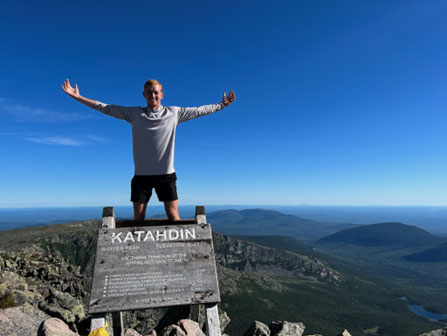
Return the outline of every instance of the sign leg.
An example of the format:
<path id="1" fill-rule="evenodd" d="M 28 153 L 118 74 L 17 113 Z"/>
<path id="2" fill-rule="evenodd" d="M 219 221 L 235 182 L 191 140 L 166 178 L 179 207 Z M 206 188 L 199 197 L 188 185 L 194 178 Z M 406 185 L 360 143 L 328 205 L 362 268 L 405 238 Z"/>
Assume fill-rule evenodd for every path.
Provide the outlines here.
<path id="1" fill-rule="evenodd" d="M 105 327 L 106 323 L 106 314 L 93 314 L 91 317 L 90 327 L 90 331 L 103 327 Z"/>
<path id="2" fill-rule="evenodd" d="M 207 335 L 210 336 L 221 336 L 220 324 L 218 310 L 218 305 L 216 304 L 205 304 L 205 313 L 206 317 Z"/>
<path id="3" fill-rule="evenodd" d="M 113 312 L 112 314 L 113 326 L 113 335 L 116 336 L 124 336 L 123 320 L 122 313 L 121 311 L 117 312 Z"/>

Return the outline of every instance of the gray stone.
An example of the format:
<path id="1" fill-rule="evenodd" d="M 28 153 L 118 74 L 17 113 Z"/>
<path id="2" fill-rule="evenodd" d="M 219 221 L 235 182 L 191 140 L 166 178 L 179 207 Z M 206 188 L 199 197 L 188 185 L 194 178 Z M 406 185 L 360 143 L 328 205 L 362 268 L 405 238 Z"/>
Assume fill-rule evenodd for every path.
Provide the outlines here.
<path id="1" fill-rule="evenodd" d="M 446 328 L 430 331 L 422 334 L 419 336 L 447 336 L 447 327 L 444 327 Z"/>
<path id="2" fill-rule="evenodd" d="M 348 332 L 349 331 L 345 329 L 342 333 L 338 334 L 337 336 L 353 336 Z"/>
<path id="3" fill-rule="evenodd" d="M 179 326 L 175 325 L 170 325 L 167 327 L 162 331 L 160 336 L 186 336 L 186 334 Z"/>
<path id="4" fill-rule="evenodd" d="M 187 336 L 205 336 L 197 322 L 193 321 L 189 319 L 183 319 L 178 322 L 178 325 L 185 331 Z"/>
<path id="5" fill-rule="evenodd" d="M 79 335 L 71 330 L 70 329 L 67 324 L 66 324 L 61 320 L 57 318 L 50 318 L 50 319 L 43 321 L 39 327 L 37 335 L 40 336 L 79 336 Z"/>
<path id="6" fill-rule="evenodd" d="M 219 316 L 220 324 L 221 333 L 223 333 L 223 332 L 227 326 L 231 321 L 230 317 L 228 316 L 226 312 L 222 311 L 224 312 L 219 312 Z"/>
<path id="7" fill-rule="evenodd" d="M 265 324 L 261 322 L 257 321 L 254 321 L 252 325 L 250 327 L 244 334 L 244 336 L 270 336 L 270 331 L 269 327 Z"/>
<path id="8" fill-rule="evenodd" d="M 60 318 L 67 323 L 73 323 L 78 322 L 85 317 L 84 309 L 81 301 L 73 297 L 69 294 L 60 292 L 56 290 L 51 290 L 51 295 L 39 304 L 39 308 L 43 310 L 52 316 Z"/>
<path id="9" fill-rule="evenodd" d="M 0 335 L 17 336 L 35 336 L 42 321 L 51 317 L 40 310 L 28 304 L 22 306 L 4 309 L 0 309 Z"/>
<path id="10" fill-rule="evenodd" d="M 304 333 L 305 327 L 306 326 L 302 323 L 293 323 L 285 321 L 281 322 L 272 322 L 269 326 L 271 333 L 272 336 L 300 336 Z"/>
<path id="11" fill-rule="evenodd" d="M 187 319 L 182 319 L 176 324 L 172 324 L 165 328 L 160 334 L 160 336 L 205 336 L 197 322 Z"/>
<path id="12" fill-rule="evenodd" d="M 141 334 L 140 334 L 133 329 L 132 328 L 128 328 L 128 330 L 127 328 L 124 334 L 124 336 L 141 336 Z"/>

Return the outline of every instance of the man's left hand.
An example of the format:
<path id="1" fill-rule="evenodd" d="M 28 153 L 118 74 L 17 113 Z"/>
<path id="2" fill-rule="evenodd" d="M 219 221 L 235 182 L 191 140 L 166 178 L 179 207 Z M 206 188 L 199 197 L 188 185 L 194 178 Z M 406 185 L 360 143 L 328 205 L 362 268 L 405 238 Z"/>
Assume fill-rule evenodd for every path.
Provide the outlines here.
<path id="1" fill-rule="evenodd" d="M 225 92 L 223 95 L 222 102 L 224 106 L 227 106 L 234 102 L 235 98 L 235 95 L 233 90 L 230 90 L 230 91 L 227 97 Z"/>

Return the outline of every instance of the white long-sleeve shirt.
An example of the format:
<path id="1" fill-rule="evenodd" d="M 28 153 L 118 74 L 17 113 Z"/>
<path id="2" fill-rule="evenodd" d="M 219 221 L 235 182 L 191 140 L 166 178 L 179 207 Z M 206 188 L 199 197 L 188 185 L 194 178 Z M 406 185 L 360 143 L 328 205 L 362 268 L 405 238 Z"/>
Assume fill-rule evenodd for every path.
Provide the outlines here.
<path id="1" fill-rule="evenodd" d="M 216 112 L 224 108 L 222 103 L 187 108 L 172 106 L 166 107 L 161 105 L 157 110 L 152 111 L 147 107 L 127 107 L 115 105 L 110 105 L 99 102 L 97 102 L 94 108 L 101 112 L 114 117 L 125 120 L 130 123 L 132 127 L 133 149 L 133 154 L 135 169 L 135 175 L 153 175 L 170 174 L 175 172 L 174 165 L 174 156 L 176 128 L 179 123 Z"/>

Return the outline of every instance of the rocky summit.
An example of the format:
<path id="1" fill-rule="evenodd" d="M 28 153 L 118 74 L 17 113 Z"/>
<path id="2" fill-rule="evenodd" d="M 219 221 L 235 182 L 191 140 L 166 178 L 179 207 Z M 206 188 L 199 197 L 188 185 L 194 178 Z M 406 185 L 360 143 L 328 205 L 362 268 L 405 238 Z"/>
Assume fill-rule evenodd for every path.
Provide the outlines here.
<path id="1" fill-rule="evenodd" d="M 7 249 L 0 251 L 0 336 L 87 336 L 90 331 L 90 318 L 86 310 L 91 284 L 91 272 L 95 245 L 94 230 L 86 231 L 79 225 L 68 224 L 61 226 L 63 233 L 52 235 L 48 233 L 53 229 L 48 227 L 46 233 L 37 244 L 34 236 L 28 244 L 24 235 L 9 233 L 2 247 Z M 279 285 L 273 281 L 270 275 L 296 279 L 311 283 L 342 284 L 345 280 L 343 275 L 316 258 L 258 245 L 218 234 L 214 234 L 216 257 L 220 269 L 221 291 L 231 295 L 237 291 L 230 281 L 235 272 L 253 272 L 260 283 L 271 288 Z M 122 313 L 127 336 L 201 336 L 206 334 L 203 309 L 197 322 L 191 321 L 189 307 L 180 306 L 161 309 L 151 309 Z M 241 329 L 239 334 L 246 336 L 322 336 L 322 334 L 306 333 L 306 326 L 301 322 L 273 321 L 269 325 L 256 320 L 244 333 Z M 231 319 L 222 309 L 219 313 L 221 332 L 225 335 L 225 330 Z M 446 336 L 447 328 L 424 333 L 423 336 Z M 344 330 L 333 334 L 326 334 L 323 336 L 349 336 L 349 331 Z M 108 313 L 108 333 L 113 336 L 111 317 Z M 71 227 L 79 232 L 65 230 Z M 20 247 L 14 249 L 14 244 Z"/>

